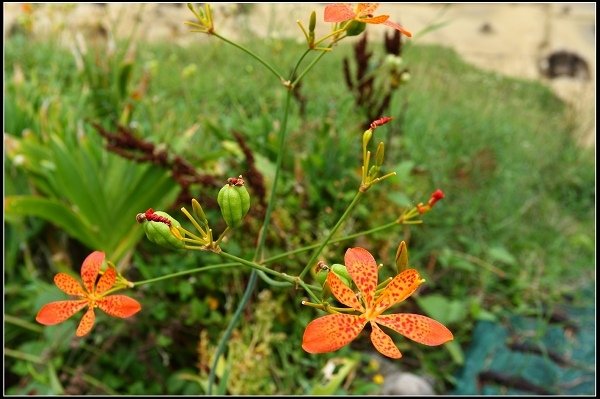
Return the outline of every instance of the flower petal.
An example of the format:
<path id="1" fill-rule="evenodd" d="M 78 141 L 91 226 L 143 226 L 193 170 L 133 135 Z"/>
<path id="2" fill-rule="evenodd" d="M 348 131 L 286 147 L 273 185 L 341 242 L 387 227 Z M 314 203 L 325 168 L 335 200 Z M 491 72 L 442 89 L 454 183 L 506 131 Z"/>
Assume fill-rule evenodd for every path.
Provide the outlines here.
<path id="1" fill-rule="evenodd" d="M 381 16 L 371 17 L 364 17 L 358 18 L 359 21 L 372 24 L 381 24 L 387 21 L 389 17 L 388 15 L 379 15 Z"/>
<path id="2" fill-rule="evenodd" d="M 371 340 L 376 349 L 382 354 L 391 358 L 398 359 L 402 357 L 401 353 L 394 343 L 391 337 L 381 330 L 377 324 L 371 321 L 372 331 L 371 336 Z"/>
<path id="3" fill-rule="evenodd" d="M 388 20 L 382 23 L 385 25 L 391 27 L 398 30 L 399 31 L 403 34 L 408 37 L 412 37 L 412 33 L 402 26 L 399 24 Z"/>
<path id="4" fill-rule="evenodd" d="M 378 270 L 377 265 L 374 258 L 366 249 L 357 247 L 358 248 L 352 248 L 347 250 L 345 256 L 345 264 L 350 275 L 364 297 L 366 307 L 370 308 L 373 300 L 373 296 L 377 285 L 378 278 L 377 274 Z"/>
<path id="5" fill-rule="evenodd" d="M 84 286 L 89 293 L 93 293 L 94 286 L 103 261 L 104 261 L 105 256 L 104 252 L 96 251 L 86 257 L 86 258 L 83 262 L 81 270 L 81 275 Z"/>
<path id="6" fill-rule="evenodd" d="M 363 307 L 358 300 L 355 293 L 347 286 L 345 285 L 339 277 L 332 272 L 329 272 L 327 276 L 327 283 L 329 286 L 331 291 L 337 300 L 345 305 L 350 307 L 361 312 L 365 312 Z"/>
<path id="7" fill-rule="evenodd" d="M 81 337 L 87 335 L 91 330 L 94 324 L 95 320 L 95 316 L 94 311 L 92 307 L 90 307 L 81 320 L 78 327 L 76 331 L 76 336 Z"/>
<path id="8" fill-rule="evenodd" d="M 392 314 L 390 315 L 383 315 L 376 318 L 376 322 L 392 329 L 410 339 L 422 344 L 430 346 L 435 346 L 440 345 L 448 341 L 453 340 L 453 334 L 443 325 L 437 321 L 421 315 L 413 314 Z"/>
<path id="9" fill-rule="evenodd" d="M 417 270 L 413 269 L 408 269 L 395 276 L 393 280 L 389 283 L 381 294 L 377 299 L 375 303 L 377 308 L 377 312 L 381 313 L 395 304 L 404 300 L 414 293 L 414 292 L 423 282 Z"/>
<path id="10" fill-rule="evenodd" d="M 65 273 L 59 273 L 54 276 L 54 281 L 56 285 L 59 289 L 67 294 L 72 295 L 84 297 L 87 296 L 81 285 L 76 279 L 69 275 Z"/>
<path id="11" fill-rule="evenodd" d="M 97 295 L 101 295 L 109 289 L 115 284 L 116 278 L 116 271 L 114 267 L 108 267 L 104 273 L 99 280 L 95 291 Z"/>
<path id="12" fill-rule="evenodd" d="M 324 12 L 324 22 L 341 22 L 349 20 L 354 18 L 355 14 L 352 8 L 349 4 L 341 3 L 337 3 L 326 6 Z"/>
<path id="13" fill-rule="evenodd" d="M 306 352 L 313 353 L 322 353 L 331 352 L 341 348 L 355 339 L 362 330 L 366 323 L 366 319 L 362 316 L 342 314 L 331 314 L 316 319 L 307 325 L 303 337 L 302 347 Z"/>
<path id="14" fill-rule="evenodd" d="M 377 3 L 358 3 L 357 5 L 356 14 L 358 17 L 365 16 L 370 15 L 368 14 L 373 14 L 379 6 L 381 4 Z"/>
<path id="15" fill-rule="evenodd" d="M 127 296 L 123 295 L 112 295 L 103 298 L 98 301 L 97 302 L 99 308 L 108 314 L 115 317 L 126 318 L 131 316 L 141 310 L 141 306 L 139 302 Z"/>
<path id="16" fill-rule="evenodd" d="M 45 325 L 52 325 L 60 323 L 66 320 L 72 316 L 87 305 L 87 300 L 78 300 L 74 301 L 70 300 L 71 301 L 60 301 L 52 302 L 43 306 L 38 313 L 36 317 L 36 321 Z"/>

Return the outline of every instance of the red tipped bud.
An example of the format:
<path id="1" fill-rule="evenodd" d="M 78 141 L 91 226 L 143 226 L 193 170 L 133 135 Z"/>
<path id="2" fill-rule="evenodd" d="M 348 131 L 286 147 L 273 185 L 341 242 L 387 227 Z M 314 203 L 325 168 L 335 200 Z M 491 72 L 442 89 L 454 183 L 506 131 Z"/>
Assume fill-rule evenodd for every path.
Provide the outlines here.
<path id="1" fill-rule="evenodd" d="M 431 207 L 433 207 L 437 201 L 438 201 L 444 198 L 445 196 L 442 190 L 438 189 L 436 191 L 431 194 L 431 198 L 429 199 L 428 204 Z"/>
<path id="2" fill-rule="evenodd" d="M 370 124 L 371 129 L 376 129 L 376 128 L 385 124 L 392 120 L 392 118 L 390 117 L 381 117 L 381 118 L 374 121 Z"/>

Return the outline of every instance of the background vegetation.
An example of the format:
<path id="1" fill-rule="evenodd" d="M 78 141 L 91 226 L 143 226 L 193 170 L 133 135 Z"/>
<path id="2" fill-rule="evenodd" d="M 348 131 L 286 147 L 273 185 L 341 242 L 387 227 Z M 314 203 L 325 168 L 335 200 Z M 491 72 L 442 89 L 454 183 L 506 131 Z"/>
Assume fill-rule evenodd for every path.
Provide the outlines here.
<path id="1" fill-rule="evenodd" d="M 35 323 L 35 314 L 44 303 L 64 297 L 51 283 L 56 271 L 78 271 L 81 261 L 90 250 L 101 249 L 134 281 L 219 262 L 213 254 L 177 253 L 155 247 L 145 240 L 134 216 L 148 208 L 165 209 L 181 220 L 175 200 L 181 188 L 161 166 L 133 162 L 108 151 L 93 122 L 113 132 L 119 123 L 128 125 L 137 136 L 190 162 L 198 172 L 225 181 L 227 177 L 248 172 L 250 164 L 233 132 L 239 132 L 267 186 L 272 178 L 283 91 L 258 66 L 236 49 L 215 40 L 187 47 L 140 43 L 134 51 L 121 41 L 112 53 L 104 42 L 89 45 L 88 52 L 74 53 L 53 43 L 17 34 L 5 42 L 5 381 L 8 394 L 201 394 L 205 392 L 210 356 L 244 289 L 249 270 L 243 268 L 199 274 L 146 286 L 130 294 L 141 302 L 144 310 L 131 320 L 113 320 L 101 315 L 91 337 L 74 338 L 76 318 L 48 329 Z M 392 99 L 390 114 L 396 120 L 375 133 L 387 146 L 386 168 L 399 174 L 375 188 L 342 229 L 347 235 L 397 219 L 403 208 L 428 199 L 433 189 L 442 188 L 447 195 L 418 227 L 395 229 L 328 247 L 321 257 L 332 263 L 340 262 L 347 246 L 366 246 L 391 276 L 395 250 L 401 238 L 408 241 L 412 264 L 425 274 L 428 283 L 404 307 L 428 314 L 448 325 L 455 335 L 455 344 L 433 349 L 395 338 L 405 356 L 401 363 L 418 373 L 435 376 L 437 390 L 449 390 L 464 358 L 474 323 L 480 319 L 498 319 L 512 313 L 546 318 L 557 302 L 585 300 L 578 295 L 594 277 L 595 163 L 592 151 L 575 146 L 572 136 L 577 124 L 568 108 L 540 83 L 509 78 L 475 69 L 447 48 L 415 45 L 404 48 L 403 60 L 412 78 Z M 359 178 L 361 126 L 365 123 L 343 81 L 342 58 L 352 56 L 351 45 L 342 45 L 324 57 L 301 87 L 307 111 L 300 116 L 298 103 L 293 108 L 284 177 L 267 247 L 270 256 L 312 242 L 332 226 L 351 199 Z M 333 360 L 338 378 L 325 388 L 336 394 L 377 394 L 377 363 L 372 363 L 366 337 L 333 354 L 314 356 L 301 351 L 302 332 L 316 312 L 300 306 L 301 297 L 291 290 L 271 288 L 261 282 L 218 370 L 221 394 L 311 394 L 323 389 L 325 364 Z M 232 254 L 251 257 L 261 219 L 260 194 L 251 186 L 255 206 L 242 228 L 224 244 Z M 289 65 L 302 52 L 302 46 L 290 41 L 249 38 L 246 45 L 281 65 Z M 219 185 L 192 185 L 192 195 L 205 201 L 209 220 L 220 220 L 215 200 Z M 308 255 L 298 255 L 274 266 L 291 274 L 299 273 Z M 377 56 L 384 52 L 380 38 L 370 43 Z"/>

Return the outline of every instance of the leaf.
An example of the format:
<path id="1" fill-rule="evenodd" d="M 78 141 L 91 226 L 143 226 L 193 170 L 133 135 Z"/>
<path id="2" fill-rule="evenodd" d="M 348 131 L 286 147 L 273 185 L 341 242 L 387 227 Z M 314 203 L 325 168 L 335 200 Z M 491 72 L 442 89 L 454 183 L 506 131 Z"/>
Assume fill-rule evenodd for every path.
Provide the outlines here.
<path id="1" fill-rule="evenodd" d="M 404 193 L 402 192 L 391 192 L 388 194 L 388 198 L 391 202 L 400 207 L 405 208 L 411 207 L 413 204 L 412 200 Z"/>
<path id="2" fill-rule="evenodd" d="M 449 353 L 453 360 L 455 364 L 462 365 L 464 364 L 464 353 L 461 347 L 456 340 L 454 340 L 446 343 L 444 346 Z"/>
<path id="3" fill-rule="evenodd" d="M 39 217 L 52 223 L 64 230 L 71 236 L 77 239 L 88 247 L 103 250 L 98 245 L 97 240 L 92 235 L 97 228 L 84 221 L 79 215 L 57 200 L 33 196 L 10 196 L 5 198 L 5 210 L 7 217 L 26 216 L 34 216 Z"/>
<path id="4" fill-rule="evenodd" d="M 468 312 L 468 306 L 464 301 L 458 300 L 451 300 L 441 295 L 433 294 L 432 295 L 415 297 L 418 304 L 428 316 L 446 325 L 457 323 L 465 319 Z"/>
<path id="5" fill-rule="evenodd" d="M 349 358 L 343 358 L 341 359 L 337 359 L 341 366 L 337 368 L 336 372 L 333 375 L 328 383 L 315 385 L 309 395 L 325 395 L 329 396 L 333 395 L 337 391 L 353 368 L 357 365 L 357 361 Z"/>
<path id="6" fill-rule="evenodd" d="M 121 99 L 125 98 L 127 91 L 127 87 L 129 83 L 133 66 L 133 63 L 130 62 L 123 64 L 120 70 L 118 81 L 118 85 L 119 95 Z"/>
<path id="7" fill-rule="evenodd" d="M 448 248 L 444 248 L 441 253 L 439 257 L 439 261 L 441 265 L 447 268 L 463 270 L 469 272 L 474 272 L 477 270 L 477 266 L 473 263 L 463 258 L 457 256 Z"/>
<path id="8" fill-rule="evenodd" d="M 497 261 L 502 262 L 508 265 L 515 265 L 517 262 L 516 258 L 507 250 L 503 247 L 495 246 L 497 247 L 492 247 L 487 250 L 488 255 L 494 260 Z"/>
<path id="9" fill-rule="evenodd" d="M 52 363 L 53 362 L 48 362 L 47 364 L 47 368 L 49 383 L 50 386 L 55 395 L 60 395 L 64 394 L 64 389 L 59 379 L 55 368 Z"/>

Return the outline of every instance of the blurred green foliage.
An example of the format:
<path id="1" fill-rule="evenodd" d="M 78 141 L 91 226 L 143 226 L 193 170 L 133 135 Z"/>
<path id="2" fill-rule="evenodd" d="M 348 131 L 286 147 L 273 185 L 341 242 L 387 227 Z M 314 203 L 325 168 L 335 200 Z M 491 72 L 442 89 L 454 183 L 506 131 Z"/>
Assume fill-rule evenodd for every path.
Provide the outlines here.
<path id="1" fill-rule="evenodd" d="M 128 269 L 126 277 L 134 281 L 220 262 L 214 254 L 168 253 L 139 239 L 144 231 L 135 224 L 135 214 L 148 208 L 164 209 L 173 201 L 176 187 L 165 171 L 134 163 L 108 152 L 89 122 L 98 121 L 111 128 L 118 122 L 128 123 L 140 136 L 169 148 L 201 169 L 232 177 L 246 166 L 231 131 L 241 131 L 269 187 L 276 151 L 276 130 L 280 122 L 283 91 L 239 51 L 214 41 L 182 48 L 171 43 L 139 45 L 134 58 L 125 62 L 125 52 L 96 64 L 91 57 L 79 70 L 71 53 L 50 41 L 34 41 L 17 35 L 6 41 L 5 127 L 8 158 L 5 169 L 6 250 L 5 259 L 5 373 L 7 394 L 204 394 L 210 355 L 245 286 L 248 270 L 240 267 L 147 285 L 131 293 L 144 307 L 131 321 L 99 316 L 92 335 L 78 340 L 73 334 L 80 315 L 58 326 L 42 328 L 33 321 L 42 304 L 65 297 L 50 283 L 58 270 L 76 270 L 88 251 L 102 249 Z M 457 339 L 444 350 L 420 346 L 394 336 L 408 366 L 438 378 L 438 389 L 448 388 L 459 365 L 475 319 L 493 319 L 509 312 L 536 314 L 568 295 L 577 296 L 579 286 L 594 275 L 594 152 L 574 145 L 569 109 L 541 84 L 501 76 L 466 65 L 453 51 L 435 46 L 407 46 L 402 56 L 411 67 L 411 80 L 403 89 L 403 98 L 392 98 L 390 117 L 402 116 L 402 125 L 378 129 L 374 139 L 386 142 L 386 169 L 399 175 L 372 190 L 339 234 L 349 234 L 395 220 L 403 208 L 426 200 L 436 187 L 447 194 L 419 227 L 392 230 L 329 247 L 321 256 L 331 263 L 340 263 L 347 246 L 366 246 L 385 267 L 381 274 L 393 276 L 395 249 L 402 238 L 408 240 L 412 264 L 428 279 L 417 297 L 403 305 L 446 321 Z M 280 195 L 267 245 L 268 254 L 276 254 L 322 238 L 348 204 L 359 181 L 361 120 L 343 83 L 342 58 L 351 54 L 351 46 L 339 46 L 311 72 L 301 89 L 307 100 L 305 117 L 292 112 Z M 221 393 L 292 394 L 326 393 L 345 394 L 377 394 L 367 354 L 357 350 L 369 347 L 367 335 L 335 353 L 317 356 L 304 353 L 300 345 L 304 326 L 318 314 L 300 305 L 301 299 L 293 289 L 265 291 L 263 286 L 236 332 L 219 371 Z M 247 45 L 281 65 L 289 65 L 303 49 L 292 41 L 251 39 Z M 251 255 L 261 219 L 251 212 L 245 225 L 223 244 L 229 251 L 243 257 Z M 305 254 L 273 266 L 290 274 L 298 273 L 308 258 Z M 216 188 L 201 187 L 199 198 L 216 198 Z M 142 95 L 131 97 L 144 78 L 148 83 Z M 208 219 L 217 220 L 217 206 L 206 208 Z M 332 377 L 323 371 L 330 360 L 337 365 Z"/>

